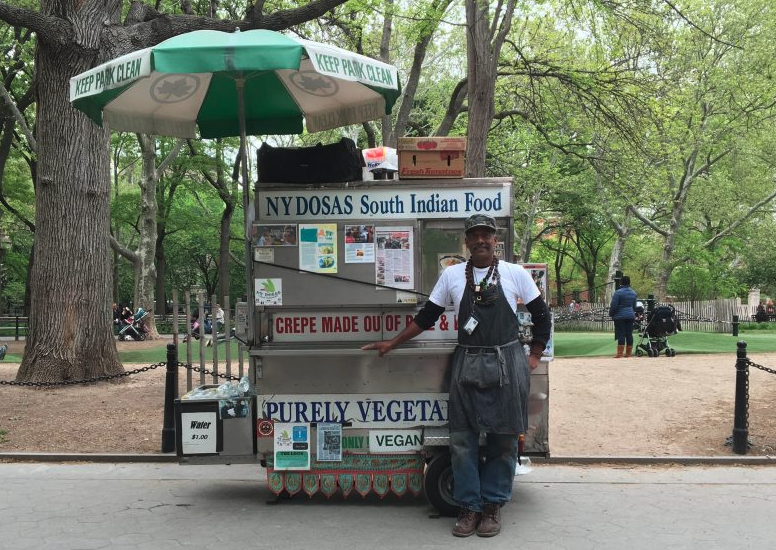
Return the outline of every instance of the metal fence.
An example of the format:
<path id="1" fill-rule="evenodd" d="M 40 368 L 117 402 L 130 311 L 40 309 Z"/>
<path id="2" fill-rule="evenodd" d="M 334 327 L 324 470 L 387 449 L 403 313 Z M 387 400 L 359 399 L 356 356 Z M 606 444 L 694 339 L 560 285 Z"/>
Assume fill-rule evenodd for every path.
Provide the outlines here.
<path id="1" fill-rule="evenodd" d="M 754 322 L 753 317 L 757 305 L 742 305 L 739 298 L 700 301 L 674 301 L 669 303 L 675 308 L 682 330 L 702 332 L 731 333 L 734 317 L 736 315 L 744 326 Z M 569 310 L 568 306 L 552 308 L 556 330 L 602 332 L 613 331 L 613 323 L 608 314 L 608 305 L 601 304 L 581 303 L 574 309 Z M 646 300 L 641 299 L 647 308 Z"/>

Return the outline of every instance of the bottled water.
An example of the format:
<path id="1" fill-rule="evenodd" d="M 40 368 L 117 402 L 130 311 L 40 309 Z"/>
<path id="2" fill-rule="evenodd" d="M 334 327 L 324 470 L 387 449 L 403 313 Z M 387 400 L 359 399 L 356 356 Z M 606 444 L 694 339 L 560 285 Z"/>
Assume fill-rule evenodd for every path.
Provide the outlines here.
<path id="1" fill-rule="evenodd" d="M 520 458 L 516 467 L 515 475 L 525 475 L 531 472 L 532 470 L 530 457 L 524 456 Z"/>
<path id="2" fill-rule="evenodd" d="M 249 393 L 250 387 L 250 383 L 248 375 L 242 377 L 237 385 L 237 389 L 241 397 Z"/>

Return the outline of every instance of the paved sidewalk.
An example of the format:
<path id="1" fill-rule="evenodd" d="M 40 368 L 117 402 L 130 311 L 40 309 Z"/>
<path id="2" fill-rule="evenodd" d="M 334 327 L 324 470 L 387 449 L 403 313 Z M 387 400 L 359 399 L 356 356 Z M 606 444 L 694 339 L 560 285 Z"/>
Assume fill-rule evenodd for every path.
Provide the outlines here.
<path id="1" fill-rule="evenodd" d="M 515 478 L 514 501 L 502 509 L 503 533 L 494 539 L 454 539 L 450 534 L 451 518 L 430 519 L 424 498 L 365 498 L 353 494 L 347 499 L 299 495 L 276 506 L 265 503 L 272 496 L 266 488 L 264 470 L 255 466 L 181 466 L 174 464 L 18 463 L 0 463 L 0 540 L 3 548 L 61 550 L 98 548 L 136 550 L 252 548 L 327 549 L 366 547 L 372 549 L 473 548 L 533 550 L 640 549 L 771 549 L 774 545 L 773 511 L 776 507 L 776 469 L 772 466 L 580 466 L 538 465 L 530 474 Z"/>

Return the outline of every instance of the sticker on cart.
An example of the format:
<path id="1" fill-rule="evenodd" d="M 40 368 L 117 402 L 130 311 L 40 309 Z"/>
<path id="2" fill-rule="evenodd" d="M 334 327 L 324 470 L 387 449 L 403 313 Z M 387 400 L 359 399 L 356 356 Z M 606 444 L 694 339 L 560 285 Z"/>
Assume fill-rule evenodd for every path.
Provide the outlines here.
<path id="1" fill-rule="evenodd" d="M 418 295 L 413 292 L 407 292 L 399 290 L 400 291 L 396 291 L 396 303 L 405 304 L 418 304 Z"/>
<path id="2" fill-rule="evenodd" d="M 375 278 L 378 285 L 386 286 L 392 288 L 410 290 L 414 289 L 414 230 L 412 226 L 398 227 L 376 227 L 374 231 L 377 250 L 375 265 Z"/>
<path id="3" fill-rule="evenodd" d="M 255 279 L 255 305 L 260 306 L 271 306 L 282 305 L 282 279 L 278 278 L 271 278 L 267 279 Z"/>
<path id="4" fill-rule="evenodd" d="M 423 443 L 423 435 L 421 430 L 392 430 L 378 431 L 374 430 L 369 432 L 369 451 L 373 453 L 384 453 L 399 452 L 418 451 L 422 449 Z"/>
<path id="5" fill-rule="evenodd" d="M 181 413 L 181 431 L 182 449 L 181 449 L 183 455 L 205 454 L 213 454 L 217 452 L 216 448 L 217 444 L 217 414 L 214 412 L 193 412 L 191 413 Z"/>
<path id="6" fill-rule="evenodd" d="M 338 273 L 337 256 L 337 224 L 299 224 L 299 265 L 300 269 L 317 273 Z"/>
<path id="7" fill-rule="evenodd" d="M 274 248 L 260 248 L 256 247 L 258 248 L 254 248 L 254 261 L 258 262 L 271 263 L 275 263 Z"/>
<path id="8" fill-rule="evenodd" d="M 342 437 L 342 425 L 338 423 L 317 423 L 316 442 L 316 456 L 318 461 L 341 461 L 343 444 Z"/>
<path id="9" fill-rule="evenodd" d="M 310 468 L 310 424 L 275 423 L 274 440 L 274 470 L 306 470 Z"/>

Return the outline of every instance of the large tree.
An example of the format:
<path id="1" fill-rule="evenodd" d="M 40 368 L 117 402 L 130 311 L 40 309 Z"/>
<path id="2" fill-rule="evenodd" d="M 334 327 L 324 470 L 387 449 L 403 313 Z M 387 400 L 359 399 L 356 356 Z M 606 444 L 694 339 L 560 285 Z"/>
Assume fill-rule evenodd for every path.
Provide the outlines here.
<path id="1" fill-rule="evenodd" d="M 315 0 L 300 7 L 264 14 L 264 1 L 248 6 L 242 20 L 223 20 L 186 14 L 164 14 L 138 0 L 130 4 L 124 22 L 119 21 L 125 5 L 119 0 L 42 0 L 37 11 L 0 0 L 0 19 L 15 27 L 33 31 L 37 39 L 36 68 L 38 169 L 37 173 L 35 262 L 31 275 L 31 300 L 29 332 L 23 360 L 17 376 L 19 381 L 54 381 L 117 373 L 123 370 L 118 357 L 111 327 L 111 280 L 109 238 L 110 174 L 109 167 L 108 128 L 97 127 L 86 116 L 72 108 L 69 102 L 69 78 L 102 62 L 188 31 L 207 28 L 228 31 L 261 28 L 280 30 L 316 17 L 341 4 L 345 0 Z"/>
<path id="2" fill-rule="evenodd" d="M 664 244 L 654 293 L 660 298 L 665 297 L 672 270 L 703 249 L 713 247 L 722 239 L 730 235 L 776 197 L 773 167 L 761 176 L 756 195 L 751 186 L 741 187 L 741 179 L 714 177 L 732 157 L 740 164 L 751 154 L 746 147 L 762 131 L 770 131 L 776 114 L 776 86 L 770 76 L 776 69 L 773 36 L 776 26 L 776 11 L 770 2 L 719 1 L 694 5 L 693 20 L 709 31 L 701 34 L 694 29 L 676 30 L 669 21 L 663 40 L 666 55 L 655 58 L 654 69 L 665 83 L 654 101 L 657 118 L 651 133 L 652 154 L 642 181 L 652 183 L 651 197 L 633 197 L 635 207 L 631 210 L 644 224 L 662 237 Z M 688 229 L 688 213 L 690 206 L 704 196 L 720 198 L 731 193 L 737 197 L 736 218 L 730 218 L 703 242 L 679 255 L 681 239 Z"/>

